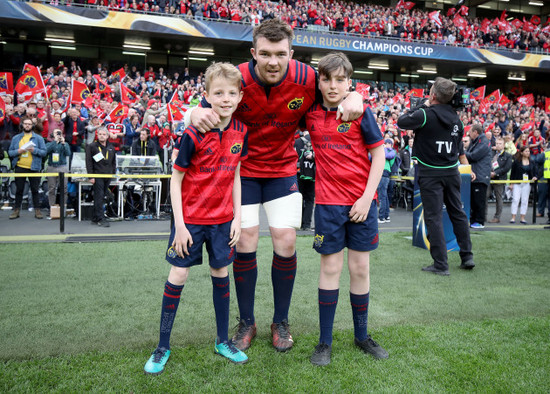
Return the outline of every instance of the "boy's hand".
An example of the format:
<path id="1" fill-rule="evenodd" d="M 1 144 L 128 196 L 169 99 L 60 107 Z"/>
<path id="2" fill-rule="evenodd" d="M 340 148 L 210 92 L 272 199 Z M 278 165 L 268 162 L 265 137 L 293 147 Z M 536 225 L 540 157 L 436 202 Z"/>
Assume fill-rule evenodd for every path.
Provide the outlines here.
<path id="1" fill-rule="evenodd" d="M 372 201 L 372 199 L 368 199 L 363 196 L 358 199 L 352 207 L 349 214 L 350 220 L 355 223 L 360 223 L 365 221 L 368 215 Z"/>
<path id="2" fill-rule="evenodd" d="M 360 117 L 363 113 L 363 99 L 360 93 L 355 92 L 351 92 L 341 103 L 338 107 L 338 110 L 336 116 L 336 120 L 340 119 L 343 121 L 352 121 Z"/>
<path id="3" fill-rule="evenodd" d="M 205 133 L 214 128 L 220 121 L 219 115 L 211 108 L 205 108 L 197 107 L 192 111 L 191 116 L 191 124 L 198 129 L 201 133 Z"/>
<path id="4" fill-rule="evenodd" d="M 240 220 L 233 220 L 231 225 L 230 232 L 230 239 L 229 246 L 231 247 L 235 247 L 240 238 L 241 233 L 241 229 Z"/>
<path id="5" fill-rule="evenodd" d="M 185 226 L 181 227 L 176 227 L 176 233 L 172 245 L 178 256 L 183 258 L 187 255 L 189 255 L 189 250 L 193 243 L 192 237 L 187 228 Z"/>

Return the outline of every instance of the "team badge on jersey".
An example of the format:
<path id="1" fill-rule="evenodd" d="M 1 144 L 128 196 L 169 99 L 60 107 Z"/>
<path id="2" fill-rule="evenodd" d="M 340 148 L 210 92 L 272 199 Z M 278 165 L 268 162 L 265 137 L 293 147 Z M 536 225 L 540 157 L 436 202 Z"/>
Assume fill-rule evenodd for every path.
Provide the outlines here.
<path id="1" fill-rule="evenodd" d="M 300 98 L 295 98 L 288 103 L 287 107 L 291 110 L 298 110 L 302 105 L 304 101 L 304 97 Z"/>
<path id="2" fill-rule="evenodd" d="M 242 143 L 236 143 L 231 147 L 230 152 L 233 154 L 237 154 L 241 152 L 242 148 Z"/>
<path id="3" fill-rule="evenodd" d="M 317 248 L 321 247 L 324 239 L 324 234 L 323 236 L 316 234 L 314 238 L 314 247 L 318 247 Z"/>
<path id="4" fill-rule="evenodd" d="M 167 254 L 169 258 L 174 258 L 178 255 L 177 254 L 173 246 L 169 246 L 171 247 L 167 250 Z"/>
<path id="5" fill-rule="evenodd" d="M 351 126 L 351 123 L 340 123 L 342 124 L 338 125 L 337 130 L 339 133 L 347 133 L 349 130 Z"/>

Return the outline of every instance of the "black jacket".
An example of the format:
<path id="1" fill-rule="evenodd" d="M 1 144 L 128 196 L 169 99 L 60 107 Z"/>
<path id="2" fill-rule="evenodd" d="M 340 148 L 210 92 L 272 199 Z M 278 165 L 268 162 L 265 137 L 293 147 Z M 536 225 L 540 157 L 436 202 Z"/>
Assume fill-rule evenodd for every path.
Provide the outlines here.
<path id="1" fill-rule="evenodd" d="M 493 156 L 493 162 L 497 162 L 498 166 L 493 165 L 492 170 L 495 174 L 494 180 L 507 180 L 507 175 L 511 168 L 512 167 L 513 159 L 512 155 L 504 151 L 500 155 L 498 152 Z M 495 156 L 497 160 L 494 160 Z"/>
<path id="2" fill-rule="evenodd" d="M 531 159 L 528 166 L 523 166 L 521 158 L 518 160 L 514 160 L 512 166 L 511 171 L 510 180 L 523 180 L 523 174 L 527 174 L 529 180 L 536 176 L 536 170 L 534 161 Z"/>
<path id="3" fill-rule="evenodd" d="M 474 182 L 479 183 L 490 184 L 490 174 L 492 170 L 491 162 L 492 158 L 490 143 L 489 142 L 484 134 L 480 134 L 476 139 L 472 141 L 466 152 L 466 156 L 472 168 L 472 172 L 477 176 Z"/>
<path id="4" fill-rule="evenodd" d="M 107 142 L 107 146 L 103 146 L 97 141 L 96 141 L 86 146 L 86 166 L 88 174 L 114 174 L 116 170 L 116 152 L 113 146 Z M 94 159 L 94 156 L 101 152 L 104 157 L 99 160 Z"/>
<path id="5" fill-rule="evenodd" d="M 65 141 L 71 145 L 72 145 L 73 138 L 74 122 L 71 118 L 67 116 L 63 121 L 65 128 L 64 127 L 65 135 Z M 79 118 L 75 121 L 77 122 L 77 127 L 76 127 L 78 135 L 76 141 L 76 145 L 81 145 L 83 140 L 85 139 L 86 133 L 86 123 Z"/>
<path id="6" fill-rule="evenodd" d="M 453 175 L 458 173 L 458 157 L 464 153 L 462 143 L 463 125 L 454 109 L 449 104 L 436 104 L 428 107 L 423 105 L 410 111 L 399 118 L 397 123 L 400 128 L 414 130 L 415 140 L 411 158 L 417 160 L 419 164 L 418 168 L 420 176 L 438 176 Z"/>
<path id="7" fill-rule="evenodd" d="M 134 141 L 131 147 L 131 155 L 146 156 L 153 156 L 157 154 L 157 150 L 156 145 L 152 140 L 145 141 L 145 145 L 142 144 L 143 140 L 142 142 L 138 137 L 138 139 Z"/>

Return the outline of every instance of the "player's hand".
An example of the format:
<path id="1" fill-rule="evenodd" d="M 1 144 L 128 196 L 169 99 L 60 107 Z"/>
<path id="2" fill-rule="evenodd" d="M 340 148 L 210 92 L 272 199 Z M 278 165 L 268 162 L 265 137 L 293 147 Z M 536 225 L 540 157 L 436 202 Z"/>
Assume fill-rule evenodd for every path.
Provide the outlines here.
<path id="1" fill-rule="evenodd" d="M 350 92 L 344 101 L 338 106 L 338 110 L 336 116 L 336 120 L 340 119 L 343 121 L 351 121 L 356 119 L 360 117 L 363 113 L 363 99 L 360 93 L 354 92 Z"/>
<path id="2" fill-rule="evenodd" d="M 355 223 L 360 223 L 365 221 L 368 215 L 372 201 L 372 199 L 368 199 L 364 197 L 361 197 L 355 202 L 350 211 L 349 216 L 351 221 Z"/>
<path id="3" fill-rule="evenodd" d="M 214 128 L 220 121 L 219 115 L 211 108 L 206 108 L 196 107 L 191 114 L 191 124 L 198 129 L 201 133 L 205 133 Z"/>
<path id="4" fill-rule="evenodd" d="M 473 172 L 471 172 L 471 181 L 475 181 L 476 177 L 476 174 Z"/>
<path id="5" fill-rule="evenodd" d="M 229 246 L 231 247 L 235 247 L 240 238 L 241 233 L 241 229 L 240 220 L 233 219 L 230 230 L 230 239 Z"/>
<path id="6" fill-rule="evenodd" d="M 189 250 L 193 243 L 192 237 L 188 230 L 185 226 L 179 227 L 176 226 L 176 231 L 174 239 L 172 245 L 178 256 L 183 258 L 187 255 L 189 255 Z"/>

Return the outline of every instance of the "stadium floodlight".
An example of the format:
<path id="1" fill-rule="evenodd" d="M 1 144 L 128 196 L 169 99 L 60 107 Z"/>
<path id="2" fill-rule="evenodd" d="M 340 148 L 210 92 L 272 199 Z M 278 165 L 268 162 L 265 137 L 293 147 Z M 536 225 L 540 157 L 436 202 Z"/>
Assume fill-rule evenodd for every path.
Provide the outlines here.
<path id="1" fill-rule="evenodd" d="M 46 42 L 47 41 L 65 43 L 69 43 L 74 44 L 75 42 L 75 40 L 74 39 L 55 37 L 48 37 L 49 36 L 45 37 Z"/>
<path id="2" fill-rule="evenodd" d="M 402 74 L 399 76 L 406 78 L 419 78 L 420 76 L 416 74 Z"/>
<path id="3" fill-rule="evenodd" d="M 467 82 L 467 78 L 461 77 L 453 77 L 451 78 L 453 81 L 462 82 Z"/>
<path id="4" fill-rule="evenodd" d="M 508 80 L 519 81 L 524 81 L 526 80 L 525 73 L 521 72 L 509 72 L 508 76 Z"/>
<path id="5" fill-rule="evenodd" d="M 8 43 L 5 41 L 0 41 L 1 46 L 2 45 L 6 45 Z"/>
<path id="6" fill-rule="evenodd" d="M 147 56 L 146 53 L 138 52 L 128 51 L 124 51 L 121 53 L 125 55 L 140 56 Z"/>
<path id="7" fill-rule="evenodd" d="M 354 73 L 358 74 L 362 74 L 371 75 L 374 73 L 372 71 L 364 70 L 354 70 Z"/>
<path id="8" fill-rule="evenodd" d="M 147 50 L 151 50 L 151 47 L 148 45 L 136 44 L 130 43 L 126 43 L 122 45 L 125 48 L 136 49 Z"/>
<path id="9" fill-rule="evenodd" d="M 481 69 L 471 69 L 468 74 L 468 77 L 481 78 L 485 78 L 487 77 L 486 72 L 485 70 Z"/>
<path id="10" fill-rule="evenodd" d="M 208 61 L 208 59 L 207 58 L 199 57 L 189 57 L 189 60 L 204 62 Z"/>
<path id="11" fill-rule="evenodd" d="M 74 51 L 75 49 L 76 51 L 76 47 L 72 46 L 69 46 L 53 45 L 48 46 L 53 49 L 70 50 Z"/>
<path id="12" fill-rule="evenodd" d="M 214 51 L 208 50 L 204 50 L 190 49 L 188 52 L 189 54 L 200 55 L 214 56 Z"/>
<path id="13" fill-rule="evenodd" d="M 529 5 L 536 6 L 540 6 L 542 7 L 544 5 L 543 2 L 535 1 L 529 1 Z"/>
<path id="14" fill-rule="evenodd" d="M 387 60 L 373 60 L 369 62 L 368 68 L 370 69 L 389 70 L 389 66 Z"/>

